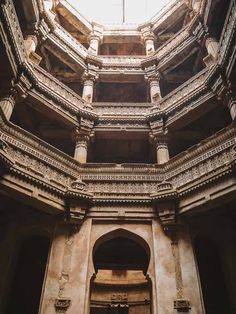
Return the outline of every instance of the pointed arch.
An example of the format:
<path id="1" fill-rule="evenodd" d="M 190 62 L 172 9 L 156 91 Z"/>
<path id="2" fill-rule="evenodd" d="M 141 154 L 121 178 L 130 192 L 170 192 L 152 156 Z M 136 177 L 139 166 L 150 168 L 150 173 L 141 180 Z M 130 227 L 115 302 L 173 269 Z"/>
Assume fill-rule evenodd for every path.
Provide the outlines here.
<path id="1" fill-rule="evenodd" d="M 143 238 L 136 234 L 127 230 L 122 228 L 118 228 L 101 236 L 95 243 L 93 249 L 93 261 L 96 272 L 99 268 L 104 269 L 142 269 L 145 274 L 147 271 L 150 259 L 150 249 L 148 244 Z"/>

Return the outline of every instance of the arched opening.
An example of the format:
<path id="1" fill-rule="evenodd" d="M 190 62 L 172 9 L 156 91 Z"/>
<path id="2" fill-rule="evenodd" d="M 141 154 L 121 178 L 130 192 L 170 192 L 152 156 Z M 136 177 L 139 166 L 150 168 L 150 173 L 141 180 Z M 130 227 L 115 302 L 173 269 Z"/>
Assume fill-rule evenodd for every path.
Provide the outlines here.
<path id="1" fill-rule="evenodd" d="M 16 263 L 15 274 L 12 282 L 8 304 L 6 314 L 36 314 L 38 313 L 41 294 L 46 266 L 50 243 L 49 239 L 43 236 L 35 235 L 25 239 L 22 244 L 19 251 L 18 258 Z"/>
<path id="2" fill-rule="evenodd" d="M 94 246 L 93 253 L 93 257 L 94 267 L 96 272 L 91 279 L 91 287 L 90 314 L 151 314 L 151 282 L 147 274 L 150 257 L 150 250 L 148 244 L 140 237 L 132 233 L 122 229 L 117 230 L 109 233 L 97 240 Z"/>
<path id="3" fill-rule="evenodd" d="M 228 297 L 222 265 L 217 249 L 214 243 L 209 239 L 205 237 L 197 237 L 194 242 L 195 251 L 199 272 L 202 290 L 205 308 L 206 314 L 231 314 Z"/>

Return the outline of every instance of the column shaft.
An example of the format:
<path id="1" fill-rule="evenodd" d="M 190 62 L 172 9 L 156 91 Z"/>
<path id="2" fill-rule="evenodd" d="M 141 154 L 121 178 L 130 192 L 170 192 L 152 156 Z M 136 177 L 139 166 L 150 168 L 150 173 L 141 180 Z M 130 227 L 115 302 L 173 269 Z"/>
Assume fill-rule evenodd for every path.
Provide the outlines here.
<path id="1" fill-rule="evenodd" d="M 99 37 L 95 36 L 96 37 L 91 37 L 90 41 L 90 45 L 88 51 L 95 55 L 99 54 L 98 53 L 99 45 Z"/>
<path id="2" fill-rule="evenodd" d="M 13 96 L 11 95 L 10 95 L 3 97 L 0 101 L 0 105 L 1 109 L 3 112 L 7 120 L 9 120 L 12 114 L 15 104 L 15 100 Z"/>
<path id="3" fill-rule="evenodd" d="M 156 145 L 157 159 L 157 163 L 159 164 L 163 164 L 169 161 L 169 153 L 167 144 L 162 142 L 157 142 Z"/>
<path id="4" fill-rule="evenodd" d="M 25 40 L 24 39 L 26 51 L 28 56 L 32 53 L 35 52 L 37 45 L 37 37 L 34 35 L 28 35 Z"/>
<path id="5" fill-rule="evenodd" d="M 236 101 L 235 99 L 231 99 L 228 105 L 228 107 L 230 111 L 230 113 L 232 120 L 235 120 L 236 114 Z"/>
<path id="6" fill-rule="evenodd" d="M 155 50 L 154 43 L 154 39 L 152 38 L 147 38 L 146 40 L 145 38 L 145 42 L 146 54 L 147 56 L 153 54 Z"/>
<path id="7" fill-rule="evenodd" d="M 215 60 L 217 58 L 218 52 L 218 44 L 217 40 L 211 37 L 209 37 L 207 38 L 205 43 L 208 54 L 212 56 Z"/>
<path id="8" fill-rule="evenodd" d="M 86 79 L 85 81 L 84 79 L 84 84 L 82 97 L 86 102 L 91 103 L 93 99 L 93 95 L 94 83 L 92 79 Z"/>
<path id="9" fill-rule="evenodd" d="M 88 145 L 87 143 L 87 139 L 78 139 L 76 143 L 74 155 L 75 160 L 79 161 L 81 163 L 86 163 L 87 161 L 87 149 Z"/>
<path id="10" fill-rule="evenodd" d="M 159 80 L 157 79 L 151 79 L 149 80 L 150 90 L 150 95 L 151 101 L 152 103 L 157 101 L 161 99 L 161 93 L 160 89 Z"/>

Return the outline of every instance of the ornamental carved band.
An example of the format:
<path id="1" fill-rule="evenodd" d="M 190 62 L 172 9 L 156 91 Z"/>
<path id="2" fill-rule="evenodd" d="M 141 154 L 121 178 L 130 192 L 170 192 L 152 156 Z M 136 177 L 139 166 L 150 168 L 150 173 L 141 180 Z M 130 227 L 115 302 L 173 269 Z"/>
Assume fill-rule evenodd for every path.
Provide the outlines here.
<path id="1" fill-rule="evenodd" d="M 63 298 L 59 298 L 55 300 L 55 309 L 57 314 L 65 314 L 69 307 L 70 307 L 71 301 L 70 299 Z"/>
<path id="2" fill-rule="evenodd" d="M 182 299 L 178 299 L 174 301 L 174 309 L 175 309 L 179 312 L 189 312 L 191 308 L 190 306 L 190 302 L 188 300 Z"/>

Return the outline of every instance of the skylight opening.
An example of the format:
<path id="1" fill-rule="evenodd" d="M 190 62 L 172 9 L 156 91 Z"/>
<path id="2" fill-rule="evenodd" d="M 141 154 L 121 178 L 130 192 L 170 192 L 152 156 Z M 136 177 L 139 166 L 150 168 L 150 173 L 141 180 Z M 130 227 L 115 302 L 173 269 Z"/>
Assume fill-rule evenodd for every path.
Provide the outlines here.
<path id="1" fill-rule="evenodd" d="M 97 22 L 103 24 L 139 24 L 147 21 L 160 11 L 169 3 L 174 1 L 166 0 L 67 0 L 71 5 L 89 20 Z"/>

